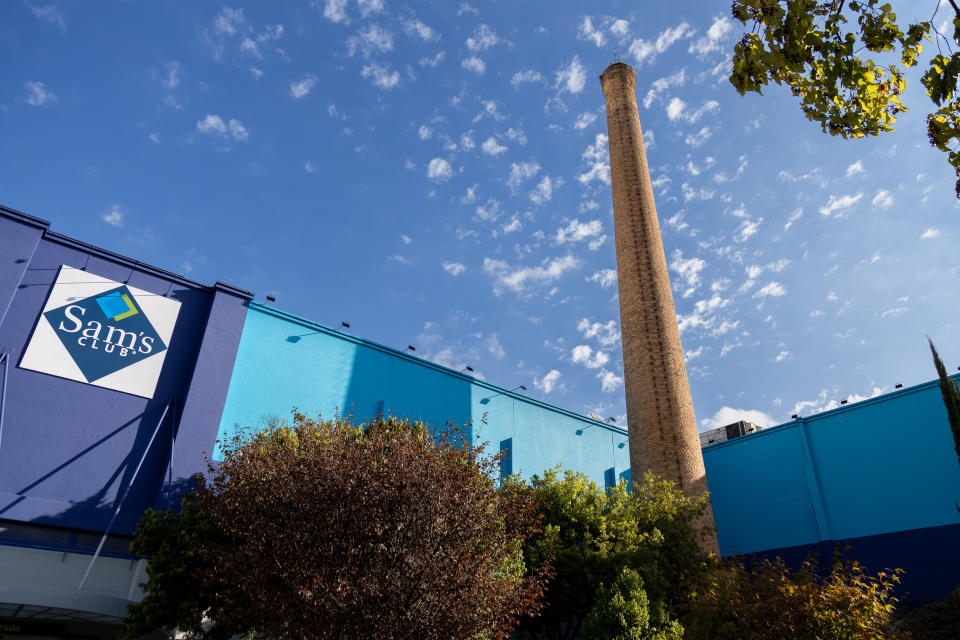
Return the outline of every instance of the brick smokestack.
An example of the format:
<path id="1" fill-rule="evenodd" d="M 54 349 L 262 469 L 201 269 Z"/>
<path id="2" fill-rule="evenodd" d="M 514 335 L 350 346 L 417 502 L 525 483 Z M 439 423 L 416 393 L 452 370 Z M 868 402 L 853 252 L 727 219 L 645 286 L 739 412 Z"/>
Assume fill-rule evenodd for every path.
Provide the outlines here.
<path id="1" fill-rule="evenodd" d="M 629 65 L 617 61 L 608 67 L 600 77 L 606 103 L 618 274 L 625 390 L 629 435 L 631 478 L 638 483 L 644 471 L 650 471 L 664 479 L 672 481 L 690 495 L 698 495 L 708 490 L 706 476 L 679 333 L 636 101 L 636 75 Z M 703 544 L 705 550 L 718 552 L 716 536 Z M 707 510 L 702 523 L 713 527 L 712 509 Z"/>

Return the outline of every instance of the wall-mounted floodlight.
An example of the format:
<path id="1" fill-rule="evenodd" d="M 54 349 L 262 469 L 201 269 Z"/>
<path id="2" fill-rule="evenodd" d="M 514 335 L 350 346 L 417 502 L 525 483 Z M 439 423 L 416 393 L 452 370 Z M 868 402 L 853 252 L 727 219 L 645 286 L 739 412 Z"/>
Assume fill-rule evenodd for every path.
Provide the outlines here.
<path id="1" fill-rule="evenodd" d="M 412 345 L 408 344 L 404 350 L 405 351 L 410 350 L 408 351 L 415 352 L 416 350 L 416 348 Z"/>
<path id="2" fill-rule="evenodd" d="M 351 325 L 349 324 L 351 323 L 341 321 L 340 324 L 340 328 L 344 328 L 349 329 Z"/>
<path id="3" fill-rule="evenodd" d="M 616 422 L 616 418 L 611 416 L 606 419 L 607 422 L 614 423 Z"/>
<path id="4" fill-rule="evenodd" d="M 460 373 L 467 371 L 473 373 L 474 371 L 472 367 L 470 366 L 466 366 L 458 372 L 462 372 Z"/>
<path id="5" fill-rule="evenodd" d="M 842 405 L 844 405 L 848 403 L 848 400 L 846 399 L 844 399 L 840 401 L 841 406 Z"/>
<path id="6" fill-rule="evenodd" d="M 527 388 L 522 384 L 514 388 L 509 391 L 515 391 L 518 389 L 525 391 L 527 391 Z"/>
<path id="7" fill-rule="evenodd" d="M 799 418 L 798 414 L 792 414 L 790 418 L 795 420 Z"/>
<path id="8" fill-rule="evenodd" d="M 276 298 L 275 296 L 267 295 L 265 299 L 269 302 L 276 302 Z"/>
<path id="9" fill-rule="evenodd" d="M 625 447 L 626 443 L 626 441 L 623 441 L 617 445 L 617 448 L 621 449 Z"/>
<path id="10" fill-rule="evenodd" d="M 903 384 L 901 383 L 896 383 L 895 385 L 895 389 L 899 389 L 903 387 Z"/>

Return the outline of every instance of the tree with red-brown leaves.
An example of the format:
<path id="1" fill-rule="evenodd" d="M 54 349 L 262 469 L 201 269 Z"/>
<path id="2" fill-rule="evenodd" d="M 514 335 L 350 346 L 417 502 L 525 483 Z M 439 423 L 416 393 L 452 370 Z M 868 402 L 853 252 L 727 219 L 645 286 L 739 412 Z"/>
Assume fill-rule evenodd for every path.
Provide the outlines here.
<path id="1" fill-rule="evenodd" d="M 194 599 L 207 609 L 173 619 L 152 615 L 153 626 L 177 626 L 198 636 L 243 632 L 271 638 L 308 639 L 379 638 L 507 638 L 521 615 L 537 612 L 548 568 L 524 566 L 523 543 L 537 530 L 538 516 L 532 492 L 517 482 L 497 488 L 498 460 L 472 448 L 456 429 L 434 434 L 424 426 L 387 418 L 356 426 L 345 420 L 319 421 L 294 411 L 293 425 L 276 424 L 257 434 L 238 436 L 224 446 L 224 459 L 195 492 L 192 518 L 200 514 L 207 532 L 195 553 L 203 597 Z M 147 582 L 145 608 L 150 611 L 150 586 Z M 214 625 L 200 624 L 205 617 Z"/>

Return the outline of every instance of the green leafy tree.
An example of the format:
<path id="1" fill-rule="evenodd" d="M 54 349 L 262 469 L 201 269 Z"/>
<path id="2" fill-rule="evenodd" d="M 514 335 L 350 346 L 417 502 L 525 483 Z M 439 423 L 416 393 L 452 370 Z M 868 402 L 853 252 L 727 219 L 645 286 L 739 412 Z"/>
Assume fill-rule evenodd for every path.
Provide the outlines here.
<path id="1" fill-rule="evenodd" d="M 929 603 L 908 613 L 901 621 L 900 628 L 904 633 L 905 637 L 911 640 L 956 640 L 960 626 L 960 587 L 957 587 L 946 600 Z"/>
<path id="2" fill-rule="evenodd" d="M 960 51 L 950 52 L 952 44 L 960 45 L 960 10 L 953 0 L 949 1 L 955 15 L 953 36 L 949 39 L 935 30 L 932 20 L 900 25 L 890 5 L 872 0 L 732 0 L 732 15 L 750 29 L 735 46 L 730 81 L 742 96 L 748 91 L 760 93 L 771 82 L 788 86 L 808 119 L 819 123 L 825 133 L 853 139 L 892 131 L 898 115 L 907 109 L 901 98 L 906 86 L 905 70 L 916 65 L 925 40 L 930 41 L 933 31 L 938 52 L 930 61 L 920 80 L 937 109 L 927 116 L 929 144 L 948 154 L 948 162 L 960 176 L 960 96 L 956 90 L 960 68 Z M 960 199 L 960 178 L 955 190 Z"/>
<path id="3" fill-rule="evenodd" d="M 149 554 L 154 569 L 164 567 L 163 577 L 151 570 L 146 599 L 139 606 L 144 621 L 163 627 L 182 626 L 197 637 L 244 631 L 247 635 L 280 639 L 405 638 L 437 639 L 507 638 L 521 615 L 537 611 L 546 569 L 524 563 L 523 544 L 537 529 L 538 513 L 532 492 L 519 485 L 497 488 L 498 459 L 486 457 L 482 448 L 471 448 L 459 432 L 432 433 L 424 426 L 391 419 L 356 425 L 343 420 L 319 422 L 295 411 L 292 425 L 276 424 L 257 434 L 240 434 L 224 446 L 224 461 L 214 467 L 181 514 L 151 514 L 138 531 L 139 552 Z M 168 541 L 150 532 L 176 529 L 195 533 Z M 182 609 L 172 591 L 176 574 L 184 576 Z"/>
<path id="4" fill-rule="evenodd" d="M 750 571 L 738 559 L 718 561 L 682 617 L 686 638 L 690 640 L 767 640 L 771 638 L 788 638 L 800 640 L 885 640 L 899 637 L 894 627 L 897 601 L 892 592 L 899 579 L 900 570 L 869 575 L 856 561 L 837 561 L 828 575 L 819 578 L 816 564 L 808 560 L 798 571 L 792 572 L 778 559 L 757 561 Z"/>
<path id="5" fill-rule="evenodd" d="M 594 607 L 587 616 L 582 627 L 581 640 L 681 640 L 683 636 L 683 628 L 677 621 L 671 620 L 665 606 L 661 602 L 651 603 L 643 587 L 643 582 L 638 573 L 624 566 L 614 583 L 608 588 L 602 587 L 598 590 Z"/>
<path id="6" fill-rule="evenodd" d="M 612 585 L 625 567 L 638 573 L 650 602 L 661 602 L 670 610 L 683 600 L 686 583 L 704 569 L 706 558 L 700 550 L 699 540 L 704 533 L 696 524 L 707 503 L 707 496 L 687 497 L 669 482 L 659 480 L 649 474 L 634 480 L 634 491 L 629 491 L 625 482 L 604 491 L 583 474 L 553 469 L 532 478 L 531 485 L 544 511 L 543 531 L 529 540 L 524 551 L 525 561 L 534 566 L 549 560 L 556 574 L 547 589 L 547 604 L 538 617 L 525 620 L 521 627 L 531 635 L 562 640 L 577 638 L 586 617 L 595 606 L 597 591 L 601 584 Z"/>

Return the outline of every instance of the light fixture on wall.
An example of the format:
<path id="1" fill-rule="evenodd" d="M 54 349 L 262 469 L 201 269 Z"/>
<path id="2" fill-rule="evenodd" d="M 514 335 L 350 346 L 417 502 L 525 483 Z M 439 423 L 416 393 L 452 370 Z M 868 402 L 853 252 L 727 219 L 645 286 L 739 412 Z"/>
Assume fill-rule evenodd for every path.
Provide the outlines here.
<path id="1" fill-rule="evenodd" d="M 472 367 L 468 365 L 464 366 L 465 367 L 458 372 L 461 373 L 467 371 L 473 373 L 474 371 Z"/>
<path id="2" fill-rule="evenodd" d="M 341 321 L 340 323 L 340 327 L 341 329 L 346 328 L 344 329 L 349 329 L 351 325 L 347 322 Z"/>
<path id="3" fill-rule="evenodd" d="M 512 391 L 516 391 L 518 389 L 525 391 L 527 391 L 527 388 L 525 387 L 526 386 L 522 384 L 510 390 L 512 393 Z"/>
<path id="4" fill-rule="evenodd" d="M 266 300 L 269 302 L 276 302 L 276 297 L 271 295 L 266 295 Z"/>

